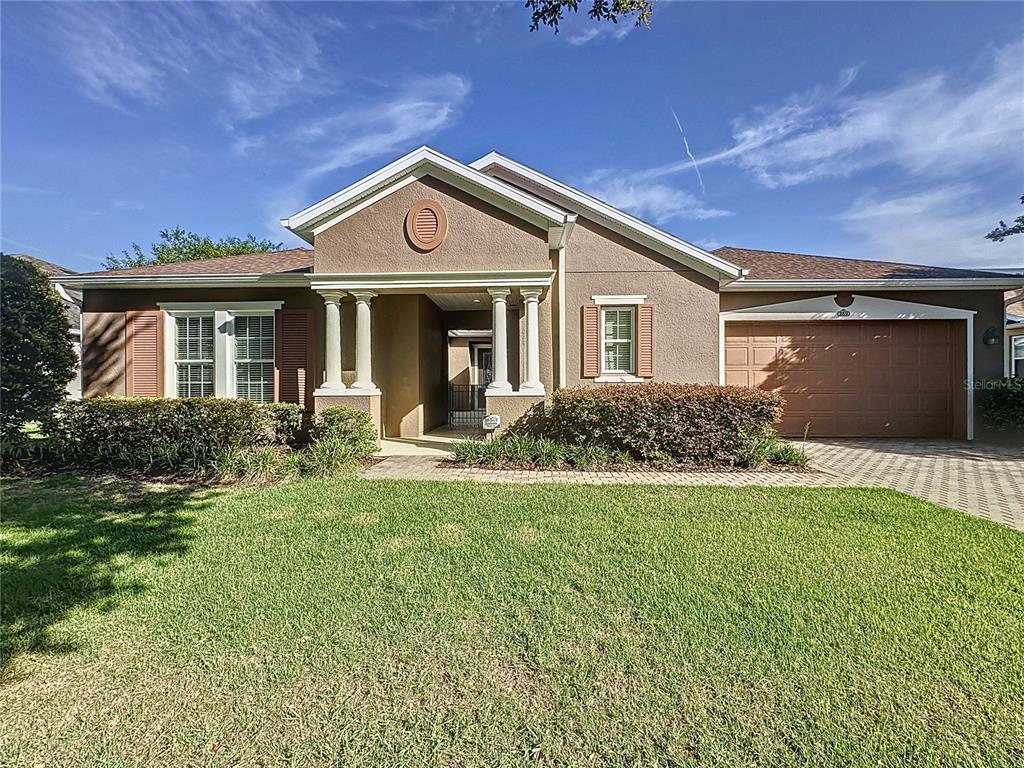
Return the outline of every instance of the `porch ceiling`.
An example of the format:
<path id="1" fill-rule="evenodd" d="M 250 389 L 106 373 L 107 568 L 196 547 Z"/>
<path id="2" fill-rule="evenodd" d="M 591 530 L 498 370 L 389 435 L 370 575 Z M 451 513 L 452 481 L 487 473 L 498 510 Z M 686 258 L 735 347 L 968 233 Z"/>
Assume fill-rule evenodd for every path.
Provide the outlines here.
<path id="1" fill-rule="evenodd" d="M 490 311 L 491 305 L 491 297 L 486 293 L 474 293 L 447 292 L 443 293 L 428 293 L 427 296 L 441 309 L 445 311 L 466 311 L 481 310 Z"/>

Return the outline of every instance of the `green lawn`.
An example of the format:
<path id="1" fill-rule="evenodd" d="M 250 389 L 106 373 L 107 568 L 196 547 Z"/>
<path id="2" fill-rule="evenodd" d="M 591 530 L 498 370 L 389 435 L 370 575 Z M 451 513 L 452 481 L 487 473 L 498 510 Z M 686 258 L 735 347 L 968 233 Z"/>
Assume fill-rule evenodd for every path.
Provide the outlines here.
<path id="1" fill-rule="evenodd" d="M 2 503 L 4 678 L 0 691 L 0 763 L 16 765 L 692 765 L 1021 765 L 1024 760 L 1024 535 L 894 493 L 874 490 L 531 486 L 342 480 L 300 481 L 269 489 L 175 491 L 153 486 L 58 479 L 4 481 Z"/>

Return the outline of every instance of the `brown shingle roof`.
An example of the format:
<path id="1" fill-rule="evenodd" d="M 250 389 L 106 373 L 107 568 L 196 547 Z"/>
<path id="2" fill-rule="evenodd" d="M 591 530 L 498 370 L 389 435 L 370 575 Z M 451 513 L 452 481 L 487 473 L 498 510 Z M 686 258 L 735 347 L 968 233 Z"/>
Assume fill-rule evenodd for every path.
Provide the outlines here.
<path id="1" fill-rule="evenodd" d="M 311 271 L 313 264 L 313 249 L 297 248 L 288 250 L 237 255 L 203 260 L 120 269 L 98 271 L 84 274 L 91 276 L 96 275 L 125 276 L 138 275 L 142 276 L 210 275 L 285 273 L 302 273 Z"/>
<path id="2" fill-rule="evenodd" d="M 727 246 L 715 250 L 713 254 L 749 270 L 747 280 L 824 280 L 935 279 L 993 278 L 1007 277 L 1007 275 L 993 272 L 878 261 L 748 249 Z"/>

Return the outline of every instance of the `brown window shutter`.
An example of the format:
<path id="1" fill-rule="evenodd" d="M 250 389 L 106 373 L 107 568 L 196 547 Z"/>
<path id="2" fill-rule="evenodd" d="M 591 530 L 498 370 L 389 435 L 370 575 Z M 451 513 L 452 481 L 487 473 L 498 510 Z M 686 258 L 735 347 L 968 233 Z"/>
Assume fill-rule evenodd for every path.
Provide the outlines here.
<path id="1" fill-rule="evenodd" d="M 284 309 L 276 311 L 276 355 L 277 359 L 275 383 L 275 401 L 297 403 L 305 409 L 311 409 L 313 376 L 312 367 L 312 311 L 307 309 Z"/>
<path id="2" fill-rule="evenodd" d="M 654 376 L 654 308 L 652 304 L 642 304 L 637 307 L 637 376 L 649 378 Z"/>
<path id="3" fill-rule="evenodd" d="M 147 310 L 126 312 L 126 337 L 125 352 L 126 374 L 126 395 L 140 397 L 163 397 L 163 367 L 162 366 L 163 348 L 163 319 L 161 310 Z"/>
<path id="4" fill-rule="evenodd" d="M 582 310 L 582 378 L 594 378 L 600 375 L 600 307 L 596 305 L 583 305 Z"/>

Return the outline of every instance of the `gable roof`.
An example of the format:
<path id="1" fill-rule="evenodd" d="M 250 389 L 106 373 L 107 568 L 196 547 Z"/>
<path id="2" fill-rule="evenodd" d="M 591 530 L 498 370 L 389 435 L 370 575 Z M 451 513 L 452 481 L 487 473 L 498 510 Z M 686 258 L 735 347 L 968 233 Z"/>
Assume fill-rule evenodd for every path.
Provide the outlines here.
<path id="1" fill-rule="evenodd" d="M 727 246 L 715 250 L 716 254 L 744 267 L 748 272 L 745 278 L 729 286 L 733 291 L 747 288 L 816 287 L 846 283 L 857 284 L 877 284 L 881 287 L 945 287 L 949 286 L 997 288 L 1005 285 L 1009 287 L 1020 284 L 1022 278 L 996 272 L 847 258 L 751 249 Z"/>
<path id="2" fill-rule="evenodd" d="M 554 229 L 556 239 L 564 237 L 575 216 L 551 203 L 528 194 L 426 146 L 422 146 L 334 194 L 282 220 L 281 224 L 308 242 L 312 242 L 315 234 L 411 182 L 428 175 L 455 186 L 550 232 Z"/>
<path id="3" fill-rule="evenodd" d="M 574 212 L 591 218 L 626 237 L 711 276 L 727 280 L 737 279 L 743 275 L 742 269 L 728 260 L 672 235 L 573 187 L 556 180 L 496 152 L 492 152 L 470 164 L 470 166 L 526 189 Z"/>

